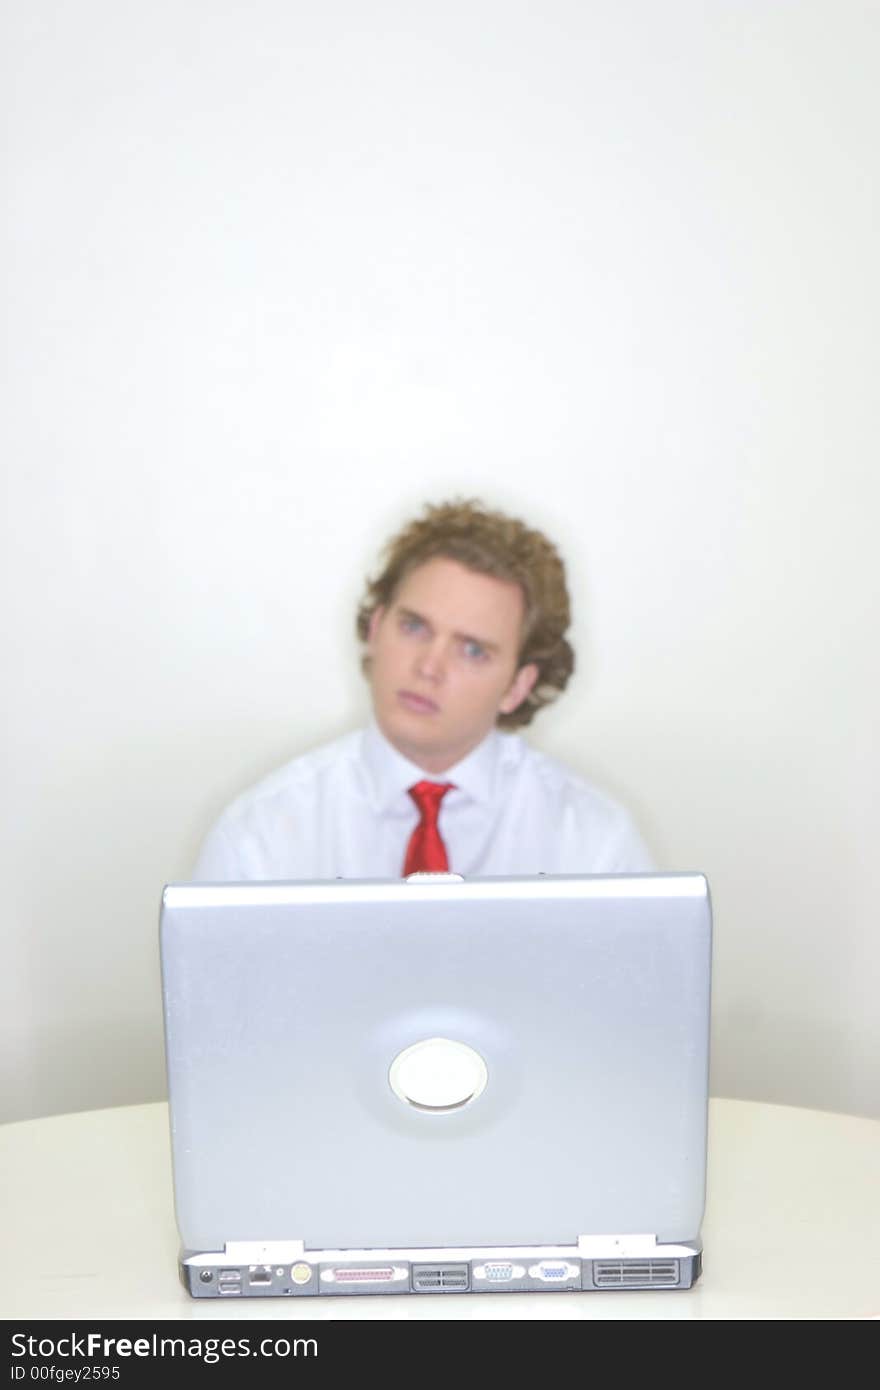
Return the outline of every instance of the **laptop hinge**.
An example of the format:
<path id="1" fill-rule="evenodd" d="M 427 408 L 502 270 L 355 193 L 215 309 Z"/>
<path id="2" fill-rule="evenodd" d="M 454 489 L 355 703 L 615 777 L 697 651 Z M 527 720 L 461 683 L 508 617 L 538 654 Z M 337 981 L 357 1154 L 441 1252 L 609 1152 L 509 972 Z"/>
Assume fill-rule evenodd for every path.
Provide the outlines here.
<path id="1" fill-rule="evenodd" d="M 595 1259 L 647 1257 L 655 1251 L 657 1246 L 656 1234 L 646 1233 L 626 1233 L 627 1234 L 587 1235 L 579 1235 L 577 1242 L 578 1253 L 583 1257 Z"/>
<path id="2" fill-rule="evenodd" d="M 300 1240 L 288 1240 L 286 1241 L 233 1241 L 224 1243 L 225 1254 L 231 1263 L 250 1264 L 287 1264 L 302 1258 L 304 1251 L 304 1242 Z"/>

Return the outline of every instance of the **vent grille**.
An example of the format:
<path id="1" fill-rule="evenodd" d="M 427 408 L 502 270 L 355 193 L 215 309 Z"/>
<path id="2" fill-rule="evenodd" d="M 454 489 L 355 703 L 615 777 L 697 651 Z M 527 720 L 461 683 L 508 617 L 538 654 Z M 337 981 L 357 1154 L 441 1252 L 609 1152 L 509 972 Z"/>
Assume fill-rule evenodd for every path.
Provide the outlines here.
<path id="1" fill-rule="evenodd" d="M 469 1287 L 469 1268 L 467 1264 L 451 1265 L 436 1266 L 414 1265 L 412 1269 L 412 1285 L 415 1292 L 442 1292 L 467 1291 Z"/>
<path id="2" fill-rule="evenodd" d="M 595 1261 L 593 1273 L 595 1287 L 634 1287 L 673 1286 L 679 1283 L 679 1260 L 652 1260 L 646 1261 L 624 1260 Z"/>

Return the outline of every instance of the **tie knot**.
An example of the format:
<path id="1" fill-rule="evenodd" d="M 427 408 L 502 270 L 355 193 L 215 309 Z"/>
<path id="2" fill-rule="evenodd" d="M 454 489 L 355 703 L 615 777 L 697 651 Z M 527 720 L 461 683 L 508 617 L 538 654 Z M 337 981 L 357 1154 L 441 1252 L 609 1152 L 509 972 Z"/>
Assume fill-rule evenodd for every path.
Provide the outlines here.
<path id="1" fill-rule="evenodd" d="M 425 780 L 417 783 L 408 789 L 409 794 L 419 811 L 422 819 L 436 820 L 440 804 L 447 791 L 453 789 L 454 784 L 447 783 L 441 784 Z"/>

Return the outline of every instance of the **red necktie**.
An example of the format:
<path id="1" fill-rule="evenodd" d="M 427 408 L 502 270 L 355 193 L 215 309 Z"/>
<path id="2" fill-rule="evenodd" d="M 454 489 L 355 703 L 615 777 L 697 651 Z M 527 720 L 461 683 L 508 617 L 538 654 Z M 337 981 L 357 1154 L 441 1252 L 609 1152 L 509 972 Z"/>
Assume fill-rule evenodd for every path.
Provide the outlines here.
<path id="1" fill-rule="evenodd" d="M 449 867 L 446 849 L 438 828 L 438 816 L 440 804 L 447 791 L 453 788 L 453 784 L 439 784 L 428 781 L 422 781 L 407 789 L 420 814 L 420 821 L 412 833 L 407 849 L 403 871 L 403 877 L 415 872 L 446 872 Z"/>

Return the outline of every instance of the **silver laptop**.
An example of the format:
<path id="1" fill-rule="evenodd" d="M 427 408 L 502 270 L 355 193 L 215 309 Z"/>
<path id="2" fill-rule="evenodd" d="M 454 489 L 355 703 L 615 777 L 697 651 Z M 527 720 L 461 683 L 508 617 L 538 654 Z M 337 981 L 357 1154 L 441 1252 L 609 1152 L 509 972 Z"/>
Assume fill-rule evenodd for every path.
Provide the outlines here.
<path id="1" fill-rule="evenodd" d="M 184 1285 L 195 1298 L 689 1288 L 700 1274 L 706 1161 L 711 915 L 707 882 L 701 874 L 473 879 L 421 874 L 393 881 L 168 885 L 163 896 L 161 942 L 175 1193 Z"/>

